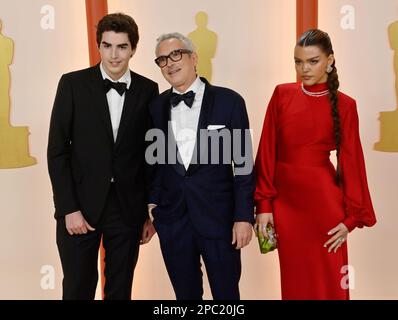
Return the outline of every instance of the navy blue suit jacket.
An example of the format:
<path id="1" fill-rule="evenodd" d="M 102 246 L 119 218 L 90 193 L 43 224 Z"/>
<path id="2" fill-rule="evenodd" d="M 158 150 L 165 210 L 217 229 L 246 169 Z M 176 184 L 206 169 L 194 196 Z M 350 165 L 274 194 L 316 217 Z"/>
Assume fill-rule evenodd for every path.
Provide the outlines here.
<path id="1" fill-rule="evenodd" d="M 166 153 L 165 162 L 154 165 L 154 176 L 150 190 L 150 202 L 158 206 L 152 210 L 155 227 L 159 224 L 169 224 L 187 213 L 196 230 L 204 237 L 217 239 L 224 238 L 231 239 L 233 222 L 241 221 L 254 222 L 254 211 L 253 196 L 255 184 L 252 170 L 253 166 L 252 147 L 250 135 L 245 139 L 245 129 L 249 129 L 249 123 L 244 99 L 237 93 L 229 89 L 210 85 L 205 79 L 201 78 L 205 85 L 205 90 L 200 113 L 198 127 L 194 156 L 187 170 L 181 162 L 175 161 L 170 161 L 171 157 Z M 174 140 L 172 132 L 168 135 L 170 115 L 170 96 L 172 91 L 170 88 L 154 100 L 150 107 L 150 112 L 154 127 L 163 131 L 166 136 L 165 145 L 169 139 Z M 238 150 L 233 150 L 233 143 L 227 139 L 220 139 L 218 148 L 211 149 L 210 138 L 200 138 L 200 129 L 204 130 L 205 134 L 209 132 L 208 125 L 226 125 L 222 130 L 227 130 L 233 138 L 233 129 L 240 131 L 241 139 L 235 139 L 235 149 L 241 149 L 242 154 L 246 153 L 250 160 L 243 164 L 236 155 Z M 236 169 L 248 165 L 246 174 L 235 175 Z M 217 150 L 219 154 L 219 164 L 211 162 L 211 158 Z M 227 151 L 223 153 L 224 146 Z"/>

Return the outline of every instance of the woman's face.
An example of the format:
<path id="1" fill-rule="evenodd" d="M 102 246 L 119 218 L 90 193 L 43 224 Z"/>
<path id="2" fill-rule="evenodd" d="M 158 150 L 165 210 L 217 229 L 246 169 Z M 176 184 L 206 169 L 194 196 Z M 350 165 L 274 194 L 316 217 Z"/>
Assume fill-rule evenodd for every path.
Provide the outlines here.
<path id="1" fill-rule="evenodd" d="M 304 85 L 308 86 L 321 83 L 326 83 L 328 75 L 326 71 L 329 65 L 333 64 L 334 59 L 332 54 L 328 56 L 317 46 L 314 45 L 302 47 L 297 45 L 294 51 L 295 67 L 297 73 Z"/>

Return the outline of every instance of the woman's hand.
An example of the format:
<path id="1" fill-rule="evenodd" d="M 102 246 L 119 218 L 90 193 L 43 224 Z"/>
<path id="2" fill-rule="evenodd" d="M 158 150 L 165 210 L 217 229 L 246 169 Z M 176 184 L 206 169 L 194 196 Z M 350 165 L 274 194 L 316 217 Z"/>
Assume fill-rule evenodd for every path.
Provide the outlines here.
<path id="1" fill-rule="evenodd" d="M 254 230 L 257 236 L 258 236 L 258 232 L 260 232 L 262 233 L 264 237 L 268 238 L 268 236 L 266 228 L 269 222 L 273 227 L 274 225 L 273 214 L 271 213 L 260 213 L 256 215 L 256 222 L 254 226 Z"/>
<path id="2" fill-rule="evenodd" d="M 343 223 L 339 223 L 339 224 L 328 232 L 328 235 L 333 235 L 324 245 L 325 249 L 328 245 L 329 246 L 328 250 L 329 254 L 333 249 L 335 254 L 339 247 L 340 248 L 342 244 L 346 241 L 348 233 L 349 233 L 348 229 Z"/>

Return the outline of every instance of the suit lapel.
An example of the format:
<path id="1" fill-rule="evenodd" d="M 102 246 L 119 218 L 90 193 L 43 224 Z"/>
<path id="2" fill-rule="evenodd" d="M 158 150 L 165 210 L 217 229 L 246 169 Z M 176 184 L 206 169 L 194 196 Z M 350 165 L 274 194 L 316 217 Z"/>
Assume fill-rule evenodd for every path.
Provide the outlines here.
<path id="1" fill-rule="evenodd" d="M 196 140 L 192 158 L 189 166 L 187 171 L 187 175 L 192 175 L 194 171 L 196 171 L 200 165 L 200 134 L 201 130 L 206 130 L 209 122 L 210 113 L 214 102 L 214 94 L 211 86 L 204 77 L 200 79 L 205 83 L 205 89 L 200 112 L 197 130 L 196 136 Z M 206 156 L 208 155 L 203 155 Z"/>
<path id="2" fill-rule="evenodd" d="M 112 128 L 110 116 L 109 112 L 109 108 L 104 88 L 103 81 L 100 69 L 99 64 L 92 70 L 92 80 L 90 84 L 92 98 L 93 104 L 100 117 L 101 118 L 107 133 L 112 142 L 114 141 Z"/>
<path id="3" fill-rule="evenodd" d="M 162 117 L 161 121 L 162 125 L 162 129 L 165 134 L 166 138 L 165 143 L 166 141 L 166 163 L 169 163 L 169 151 L 173 153 L 173 159 L 170 159 L 172 165 L 174 169 L 179 175 L 184 176 L 186 175 L 186 170 L 184 164 L 179 161 L 180 157 L 176 140 L 172 130 L 171 121 L 171 112 L 170 97 L 172 92 L 171 88 L 165 98 L 162 108 Z M 169 146 L 172 148 L 169 150 Z"/>
<path id="4" fill-rule="evenodd" d="M 141 91 L 140 84 L 137 80 L 135 73 L 130 71 L 131 75 L 131 83 L 129 89 L 125 93 L 125 98 L 121 118 L 115 145 L 115 148 L 117 148 L 129 123 L 134 112 L 133 111 L 137 108 L 138 104 L 138 99 Z"/>

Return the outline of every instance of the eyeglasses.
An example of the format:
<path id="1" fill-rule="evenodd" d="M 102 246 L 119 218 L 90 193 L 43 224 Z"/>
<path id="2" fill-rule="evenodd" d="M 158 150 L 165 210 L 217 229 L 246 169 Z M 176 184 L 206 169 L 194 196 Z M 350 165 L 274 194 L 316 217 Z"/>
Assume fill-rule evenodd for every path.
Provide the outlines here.
<path id="1" fill-rule="evenodd" d="M 178 50 L 173 50 L 169 55 L 165 56 L 160 56 L 158 57 L 154 60 L 157 65 L 161 68 L 165 67 L 168 63 L 168 62 L 169 57 L 171 61 L 176 62 L 180 61 L 182 59 L 182 55 L 185 53 L 186 54 L 190 54 L 193 52 L 192 51 L 185 49 L 176 49 Z"/>

